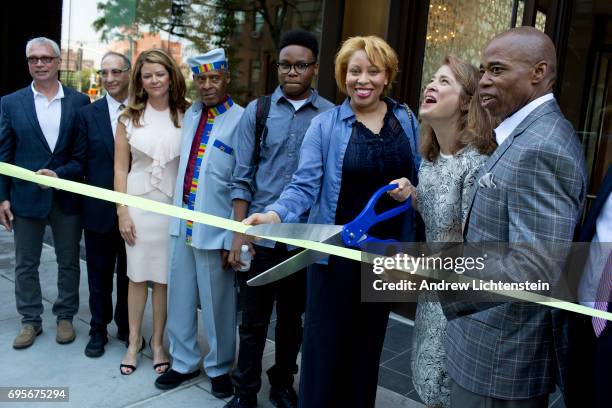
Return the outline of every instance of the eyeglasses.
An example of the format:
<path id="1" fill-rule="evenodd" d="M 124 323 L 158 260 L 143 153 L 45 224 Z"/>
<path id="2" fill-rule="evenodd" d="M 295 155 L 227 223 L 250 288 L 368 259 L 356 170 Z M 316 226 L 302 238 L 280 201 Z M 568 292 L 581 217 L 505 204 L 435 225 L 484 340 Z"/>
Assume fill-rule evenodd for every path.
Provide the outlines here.
<path id="1" fill-rule="evenodd" d="M 49 64 L 58 57 L 44 56 L 38 57 L 34 56 L 30 56 L 26 59 L 29 64 L 36 65 L 39 61 L 45 64 Z"/>
<path id="2" fill-rule="evenodd" d="M 316 61 L 311 62 L 300 62 L 293 64 L 282 62 L 276 64 L 279 71 L 283 74 L 288 74 L 293 67 L 296 73 L 301 74 L 305 72 L 311 65 L 315 65 Z"/>
<path id="3" fill-rule="evenodd" d="M 123 73 L 129 71 L 130 68 L 127 67 L 122 69 L 101 70 L 96 71 L 98 75 L 102 77 L 106 77 L 110 75 L 111 73 L 113 76 L 117 76 Z"/>

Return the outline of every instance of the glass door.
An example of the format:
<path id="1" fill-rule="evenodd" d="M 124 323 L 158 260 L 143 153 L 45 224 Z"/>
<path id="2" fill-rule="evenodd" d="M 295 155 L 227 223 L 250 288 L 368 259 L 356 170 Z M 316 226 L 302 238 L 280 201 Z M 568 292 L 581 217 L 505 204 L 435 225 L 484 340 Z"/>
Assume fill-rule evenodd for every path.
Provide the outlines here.
<path id="1" fill-rule="evenodd" d="M 585 131 L 581 133 L 587 161 L 587 167 L 590 181 L 589 198 L 594 199 L 608 167 L 612 162 L 612 46 L 608 45 L 604 49 L 597 52 L 595 65 L 593 71 L 592 81 L 585 125 Z"/>

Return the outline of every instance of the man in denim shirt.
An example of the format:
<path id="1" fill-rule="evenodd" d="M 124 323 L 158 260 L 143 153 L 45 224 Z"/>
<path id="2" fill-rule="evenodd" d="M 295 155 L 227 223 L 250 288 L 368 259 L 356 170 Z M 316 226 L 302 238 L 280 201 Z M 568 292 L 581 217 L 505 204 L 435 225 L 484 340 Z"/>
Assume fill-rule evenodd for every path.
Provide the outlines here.
<path id="1" fill-rule="evenodd" d="M 277 199 L 297 168 L 301 143 L 313 117 L 333 107 L 332 103 L 321 97 L 310 85 L 317 72 L 318 43 L 313 34 L 302 30 L 293 30 L 284 34 L 279 43 L 278 76 L 280 85 L 271 96 L 271 103 L 258 155 L 255 151 L 257 100 L 248 105 L 238 126 L 237 145 L 239 146 L 232 180 L 231 197 L 233 201 L 235 219 L 241 221 L 248 215 L 261 211 Z M 276 300 L 277 321 L 275 336 L 275 365 L 267 371 L 271 385 L 270 400 L 278 407 L 297 407 L 297 396 L 293 388 L 293 375 L 297 373 L 296 359 L 301 345 L 302 335 L 302 316 L 305 300 L 305 270 L 279 281 L 262 287 L 248 287 L 246 281 L 288 258 L 292 253 L 282 244 L 264 240 L 252 246 L 241 233 L 234 235 L 229 261 L 236 269 L 240 268 L 240 247 L 245 244 L 250 246 L 254 259 L 248 272 L 237 272 L 240 286 L 239 300 L 242 312 L 242 319 L 239 326 L 240 344 L 238 363 L 232 375 L 236 396 L 227 404 L 226 408 L 256 407 L 256 396 L 261 386 L 261 362 L 273 305 Z"/>

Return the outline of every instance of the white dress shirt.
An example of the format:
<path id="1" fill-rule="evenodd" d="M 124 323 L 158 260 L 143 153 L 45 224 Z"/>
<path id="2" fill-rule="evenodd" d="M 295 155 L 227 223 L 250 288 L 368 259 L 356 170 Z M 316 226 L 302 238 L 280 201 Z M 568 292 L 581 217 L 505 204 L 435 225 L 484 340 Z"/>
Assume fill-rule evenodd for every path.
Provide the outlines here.
<path id="1" fill-rule="evenodd" d="M 610 194 L 604 204 L 596 221 L 596 227 L 594 236 L 589 250 L 589 254 L 585 270 L 579 284 L 579 300 L 582 305 L 588 306 L 594 308 L 597 293 L 605 264 L 609 256 L 612 245 L 612 194 Z"/>
<path id="2" fill-rule="evenodd" d="M 45 138 L 52 152 L 53 152 L 59 137 L 61 118 L 61 101 L 64 97 L 64 92 L 61 84 L 58 80 L 58 90 L 55 96 L 49 101 L 45 95 L 37 91 L 34 86 L 34 82 L 31 83 L 31 87 L 33 94 L 36 113 L 39 124 Z"/>
<path id="3" fill-rule="evenodd" d="M 120 108 L 121 104 L 123 104 L 125 109 L 129 100 L 125 99 L 122 103 L 116 100 L 108 94 L 106 96 L 109 112 L 111 124 L 113 135 L 115 138 L 117 125 L 119 115 L 123 109 Z"/>
<path id="4" fill-rule="evenodd" d="M 551 92 L 532 101 L 510 116 L 503 120 L 495 130 L 496 139 L 499 146 L 505 141 L 505 140 L 527 116 L 545 102 L 556 99 Z"/>

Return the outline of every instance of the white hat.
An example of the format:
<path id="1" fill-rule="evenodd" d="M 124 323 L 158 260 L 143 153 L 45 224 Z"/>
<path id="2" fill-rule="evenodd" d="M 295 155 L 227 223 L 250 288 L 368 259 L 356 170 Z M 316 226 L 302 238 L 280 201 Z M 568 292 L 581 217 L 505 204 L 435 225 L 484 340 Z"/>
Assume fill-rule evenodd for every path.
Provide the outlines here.
<path id="1" fill-rule="evenodd" d="M 204 72 L 223 69 L 224 70 L 228 70 L 229 66 L 225 56 L 224 49 L 220 48 L 209 51 L 202 55 L 191 57 L 187 59 L 187 61 L 193 73 L 197 75 Z"/>

